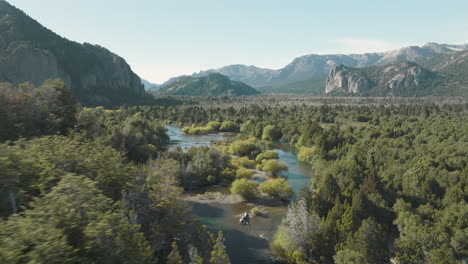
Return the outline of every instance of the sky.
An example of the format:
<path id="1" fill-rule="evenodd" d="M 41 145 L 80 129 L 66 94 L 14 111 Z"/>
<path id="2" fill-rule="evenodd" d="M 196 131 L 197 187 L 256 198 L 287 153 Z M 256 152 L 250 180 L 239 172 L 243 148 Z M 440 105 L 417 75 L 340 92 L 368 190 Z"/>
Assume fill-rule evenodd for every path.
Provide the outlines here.
<path id="1" fill-rule="evenodd" d="M 67 39 L 101 45 L 123 57 L 140 77 L 154 83 L 161 83 L 172 77 L 233 64 L 242 64 L 274 69 L 282 68 L 300 55 L 314 54 L 381 52 L 411 45 L 423 45 L 429 42 L 460 44 L 468 43 L 468 0 L 458 0 L 299 0 L 158 0 L 6 0 L 48 28 Z"/>

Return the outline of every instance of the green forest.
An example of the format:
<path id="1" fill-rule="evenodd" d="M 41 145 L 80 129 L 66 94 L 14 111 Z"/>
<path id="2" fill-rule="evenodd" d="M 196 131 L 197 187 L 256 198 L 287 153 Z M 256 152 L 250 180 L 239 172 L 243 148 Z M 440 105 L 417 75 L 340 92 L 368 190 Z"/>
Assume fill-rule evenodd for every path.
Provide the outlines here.
<path id="1" fill-rule="evenodd" d="M 79 104 L 70 90 L 60 81 L 49 80 L 39 87 L 26 83 L 18 85 L 2 83 L 0 89 L 0 263 L 172 263 L 230 264 L 223 233 L 209 230 L 191 213 L 191 208 L 182 198 L 185 192 L 211 185 L 229 186 L 231 191 L 247 200 L 263 194 L 283 202 L 289 207 L 270 245 L 271 263 L 364 263 L 369 264 L 394 262 L 402 264 L 431 263 L 461 263 L 468 258 L 468 103 L 437 100 L 376 100 L 363 102 L 356 98 L 320 100 L 308 103 L 286 97 L 253 97 L 247 100 L 229 98 L 156 97 L 142 105 L 88 108 Z M 272 142 L 286 142 L 295 149 L 300 160 L 310 163 L 314 171 L 311 186 L 304 186 L 293 201 L 291 188 L 281 176 L 286 167 L 271 148 Z M 230 133 L 232 137 L 211 147 L 171 148 L 165 124 L 179 125 L 187 134 Z M 250 180 L 254 169 L 266 172 L 272 178 L 260 184 Z"/>

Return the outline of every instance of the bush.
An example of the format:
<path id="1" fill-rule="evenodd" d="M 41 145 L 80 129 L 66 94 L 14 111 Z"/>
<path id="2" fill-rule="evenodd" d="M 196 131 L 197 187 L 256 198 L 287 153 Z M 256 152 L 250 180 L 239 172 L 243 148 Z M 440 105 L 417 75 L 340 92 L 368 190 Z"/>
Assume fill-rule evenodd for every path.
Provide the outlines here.
<path id="1" fill-rule="evenodd" d="M 237 159 L 232 159 L 231 162 L 232 165 L 238 168 L 242 167 L 253 168 L 255 167 L 255 161 L 253 160 L 251 160 L 246 157 L 242 157 Z"/>
<path id="2" fill-rule="evenodd" d="M 261 207 L 255 207 L 251 209 L 251 214 L 255 216 L 260 216 L 264 214 L 264 209 Z"/>
<path id="3" fill-rule="evenodd" d="M 262 170 L 272 174 L 272 175 L 276 175 L 281 172 L 283 171 L 287 171 L 288 168 L 286 164 L 280 161 L 276 160 L 264 160 L 262 163 Z"/>
<path id="4" fill-rule="evenodd" d="M 263 140 L 267 140 L 272 141 L 277 139 L 280 137 L 280 133 L 276 127 L 272 125 L 268 125 L 263 128 L 262 139 Z"/>
<path id="5" fill-rule="evenodd" d="M 315 148 L 313 147 L 301 147 L 298 154 L 298 158 L 300 161 L 311 162 L 314 154 L 315 154 Z"/>
<path id="6" fill-rule="evenodd" d="M 206 129 L 207 128 L 211 131 L 216 132 L 220 130 L 221 124 L 220 122 L 216 121 L 212 121 L 210 122 L 206 125 Z"/>
<path id="7" fill-rule="evenodd" d="M 255 157 L 260 151 L 260 149 L 258 148 L 253 140 L 244 140 L 240 141 L 234 141 L 229 147 L 229 153 L 241 156 L 246 156 Z"/>
<path id="8" fill-rule="evenodd" d="M 264 160 L 274 159 L 278 159 L 279 157 L 278 153 L 276 151 L 272 150 L 268 150 L 263 152 L 256 157 L 256 161 L 258 162 L 262 162 Z"/>
<path id="9" fill-rule="evenodd" d="M 258 186 L 259 184 L 257 182 L 245 179 L 239 179 L 234 181 L 230 189 L 231 193 L 240 195 L 246 199 L 249 199 L 255 197 L 258 192 Z"/>
<path id="10" fill-rule="evenodd" d="M 240 167 L 236 172 L 236 178 L 239 179 L 248 179 L 252 178 L 252 177 L 254 173 L 252 170 L 246 168 Z"/>
<path id="11" fill-rule="evenodd" d="M 220 129 L 220 131 L 227 132 L 236 132 L 238 131 L 238 127 L 236 123 L 232 121 L 225 121 L 221 124 Z"/>
<path id="12" fill-rule="evenodd" d="M 264 182 L 260 184 L 260 190 L 265 193 L 271 196 L 286 200 L 291 198 L 293 193 L 291 188 L 287 181 L 283 178 L 276 178 L 278 179 L 273 179 L 265 181 Z"/>
<path id="13" fill-rule="evenodd" d="M 182 132 L 187 133 L 185 134 L 201 135 L 208 134 L 210 131 L 210 129 L 206 127 L 184 127 L 183 129 L 182 127 Z"/>

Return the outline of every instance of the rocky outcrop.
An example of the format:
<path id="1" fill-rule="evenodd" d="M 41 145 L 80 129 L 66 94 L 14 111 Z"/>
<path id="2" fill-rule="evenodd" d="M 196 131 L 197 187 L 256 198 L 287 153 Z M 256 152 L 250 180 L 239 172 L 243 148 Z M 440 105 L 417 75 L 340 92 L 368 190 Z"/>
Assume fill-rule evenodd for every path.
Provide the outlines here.
<path id="1" fill-rule="evenodd" d="M 182 95 L 195 96 L 235 96 L 259 94 L 259 92 L 253 88 L 241 82 L 233 81 L 227 77 L 218 73 L 213 73 L 202 77 L 183 77 L 176 79 L 170 83 L 162 86 L 157 92 L 159 94 Z"/>
<path id="2" fill-rule="evenodd" d="M 360 92 L 369 88 L 370 84 L 366 77 L 356 72 L 354 72 L 343 65 L 337 65 L 332 68 L 328 77 L 327 78 L 326 85 L 325 89 L 326 93 L 336 92 L 337 93 L 343 93 L 356 94 Z"/>
<path id="3" fill-rule="evenodd" d="M 144 89 L 139 78 L 122 58 L 104 48 L 96 45 L 76 43 L 63 38 L 44 27 L 18 9 L 12 6 L 5 1 L 0 1 L 0 81 L 19 83 L 28 81 L 38 86 L 48 79 L 60 78 L 70 87 L 81 101 L 86 104 L 121 103 L 140 97 L 144 94 Z"/>
<path id="4" fill-rule="evenodd" d="M 429 87 L 429 83 L 436 77 L 436 74 L 422 67 L 415 63 L 409 62 L 400 63 L 384 66 L 359 69 L 346 67 L 342 65 L 338 65 L 332 68 L 326 82 L 326 93 L 343 94 L 372 95 L 384 96 L 395 95 L 408 95 L 417 93 Z"/>
<path id="5" fill-rule="evenodd" d="M 38 48 L 33 48 L 25 43 L 13 43 L 0 53 L 2 54 L 0 61 L 0 77 L 2 81 L 17 83 L 28 81 L 36 85 L 40 85 L 46 80 L 60 78 L 66 83 L 68 87 L 71 87 L 71 78 L 69 74 L 65 72 L 61 67 L 57 58 L 54 54 L 47 50 Z"/>

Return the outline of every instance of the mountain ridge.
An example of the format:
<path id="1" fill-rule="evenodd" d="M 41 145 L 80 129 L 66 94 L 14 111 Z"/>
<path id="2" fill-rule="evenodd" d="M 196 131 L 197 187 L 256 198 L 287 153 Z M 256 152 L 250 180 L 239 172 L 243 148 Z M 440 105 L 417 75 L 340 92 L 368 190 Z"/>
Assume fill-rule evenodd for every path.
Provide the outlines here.
<path id="1" fill-rule="evenodd" d="M 19 9 L 5 1 L 0 1 L 0 81 L 15 83 L 15 84 L 28 81 L 37 86 L 46 80 L 57 78 L 62 79 L 65 83 L 75 94 L 80 101 L 86 104 L 103 104 L 124 103 L 141 97 L 146 93 L 138 75 L 133 72 L 125 60 L 112 52 L 98 45 L 92 45 L 88 43 L 83 44 L 66 39 L 48 29 Z"/>
<path id="2" fill-rule="evenodd" d="M 443 53 L 450 53 L 468 49 L 468 44 L 456 45 L 430 42 L 422 46 L 409 46 L 398 49 L 385 52 L 381 52 L 357 54 L 310 54 L 298 57 L 284 67 L 276 70 L 256 67 L 252 65 L 248 66 L 240 64 L 234 64 L 215 69 L 211 69 L 185 76 L 199 77 L 211 73 L 216 72 L 221 73 L 236 81 L 240 81 L 266 92 L 272 91 L 277 92 L 282 88 L 289 89 L 289 85 L 295 86 L 296 92 L 307 92 L 306 80 L 314 80 L 308 90 L 316 93 L 319 88 L 312 85 L 324 83 L 329 72 L 334 65 L 342 64 L 349 67 L 366 67 L 374 65 L 380 66 L 403 61 L 416 61 L 424 57 L 437 55 Z M 303 83 L 304 87 L 298 90 L 297 83 Z M 319 76 L 324 80 L 320 82 L 315 81 Z M 168 80 L 171 81 L 179 77 L 174 77 Z"/>
<path id="3" fill-rule="evenodd" d="M 205 76 L 197 77 L 186 76 L 178 78 L 169 83 L 162 86 L 160 88 L 156 93 L 159 94 L 179 95 L 198 96 L 229 96 L 252 95 L 259 94 L 259 92 L 250 86 L 238 81 L 233 81 L 226 76 L 218 73 L 211 73 Z"/>

